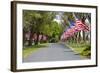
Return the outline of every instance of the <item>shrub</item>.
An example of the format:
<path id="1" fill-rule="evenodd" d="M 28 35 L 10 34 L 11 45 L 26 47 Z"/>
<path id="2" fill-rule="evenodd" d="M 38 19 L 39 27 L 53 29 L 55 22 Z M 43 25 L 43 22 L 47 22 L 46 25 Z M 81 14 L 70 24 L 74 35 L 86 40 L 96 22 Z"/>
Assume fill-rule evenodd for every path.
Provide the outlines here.
<path id="1" fill-rule="evenodd" d="M 90 45 L 86 45 L 86 47 L 81 53 L 82 56 L 85 56 L 90 58 L 91 56 L 91 46 Z"/>

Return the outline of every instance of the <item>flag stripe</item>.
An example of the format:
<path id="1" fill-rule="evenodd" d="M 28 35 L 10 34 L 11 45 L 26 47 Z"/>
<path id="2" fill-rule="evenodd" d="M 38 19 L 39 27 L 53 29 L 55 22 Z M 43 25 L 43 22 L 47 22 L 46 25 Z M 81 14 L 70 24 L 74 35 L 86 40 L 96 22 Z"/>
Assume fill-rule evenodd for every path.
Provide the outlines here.
<path id="1" fill-rule="evenodd" d="M 68 22 L 70 22 L 70 26 L 69 27 L 71 28 L 67 28 L 63 33 L 61 37 L 61 39 L 66 39 L 73 36 L 74 34 L 82 30 L 83 31 L 89 31 L 90 30 L 88 25 L 84 24 L 81 20 L 77 19 L 76 20 L 74 23 L 70 21 Z"/>

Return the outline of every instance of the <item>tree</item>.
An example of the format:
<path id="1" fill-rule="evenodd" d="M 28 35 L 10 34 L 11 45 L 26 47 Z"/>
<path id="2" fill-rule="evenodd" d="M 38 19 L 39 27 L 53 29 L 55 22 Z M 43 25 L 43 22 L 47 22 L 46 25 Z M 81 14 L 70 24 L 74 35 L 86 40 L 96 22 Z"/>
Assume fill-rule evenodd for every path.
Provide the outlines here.
<path id="1" fill-rule="evenodd" d="M 23 27 L 24 25 L 23 30 L 30 32 L 29 44 L 27 45 L 31 46 L 32 44 L 32 40 L 34 32 L 37 36 L 37 39 L 34 41 L 35 45 L 38 45 L 39 37 L 39 35 L 42 31 L 43 33 L 44 26 L 45 28 L 47 24 L 48 26 L 53 20 L 55 16 L 55 13 L 53 12 L 39 11 L 25 10 L 23 12 Z M 46 30 L 45 29 L 45 31 L 46 31 Z"/>
<path id="2" fill-rule="evenodd" d="M 51 29 L 52 33 L 52 37 L 55 38 L 55 39 L 57 42 L 60 38 L 60 36 L 63 31 L 61 24 L 56 23 L 58 22 L 53 21 L 52 24 Z"/>

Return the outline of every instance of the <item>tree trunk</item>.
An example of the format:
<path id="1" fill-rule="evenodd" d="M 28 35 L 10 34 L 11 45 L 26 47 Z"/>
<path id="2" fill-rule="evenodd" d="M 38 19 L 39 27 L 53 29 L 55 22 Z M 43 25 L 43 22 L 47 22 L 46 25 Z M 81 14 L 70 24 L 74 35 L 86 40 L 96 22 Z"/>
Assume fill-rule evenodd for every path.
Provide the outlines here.
<path id="1" fill-rule="evenodd" d="M 32 41 L 33 37 L 33 29 L 31 25 L 30 28 L 29 35 L 28 46 L 32 46 L 32 45 L 33 39 Z"/>
<path id="2" fill-rule="evenodd" d="M 23 30 L 23 47 L 24 45 L 26 40 L 24 28 Z"/>
<path id="3" fill-rule="evenodd" d="M 86 41 L 85 32 L 83 30 L 83 41 Z"/>
<path id="4" fill-rule="evenodd" d="M 39 33 L 37 33 L 37 37 L 35 41 L 35 45 L 38 45 L 39 39 Z"/>
<path id="5" fill-rule="evenodd" d="M 79 33 L 79 38 L 78 39 L 80 44 L 81 40 L 81 30 Z"/>
<path id="6" fill-rule="evenodd" d="M 31 31 L 28 43 L 28 46 L 32 46 L 32 41 L 33 35 Z"/>
<path id="7" fill-rule="evenodd" d="M 78 38 L 79 40 L 79 33 L 77 31 L 76 40 L 77 44 L 79 42 Z"/>
<path id="8" fill-rule="evenodd" d="M 42 36 L 40 42 L 41 43 L 43 43 L 43 34 L 41 34 Z"/>

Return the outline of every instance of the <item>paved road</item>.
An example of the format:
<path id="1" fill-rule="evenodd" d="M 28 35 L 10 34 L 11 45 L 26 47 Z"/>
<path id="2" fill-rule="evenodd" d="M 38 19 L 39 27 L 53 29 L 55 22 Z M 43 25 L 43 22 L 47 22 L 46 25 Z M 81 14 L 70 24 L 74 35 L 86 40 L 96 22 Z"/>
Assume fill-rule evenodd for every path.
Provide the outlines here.
<path id="1" fill-rule="evenodd" d="M 49 61 L 58 61 L 71 60 L 80 60 L 84 59 L 82 58 L 77 54 L 74 53 L 71 49 L 67 47 L 63 44 L 57 43 L 50 43 L 48 47 L 42 48 L 41 48 L 37 51 L 32 53 L 31 55 L 26 58 L 23 59 L 23 62 L 36 62 Z"/>

